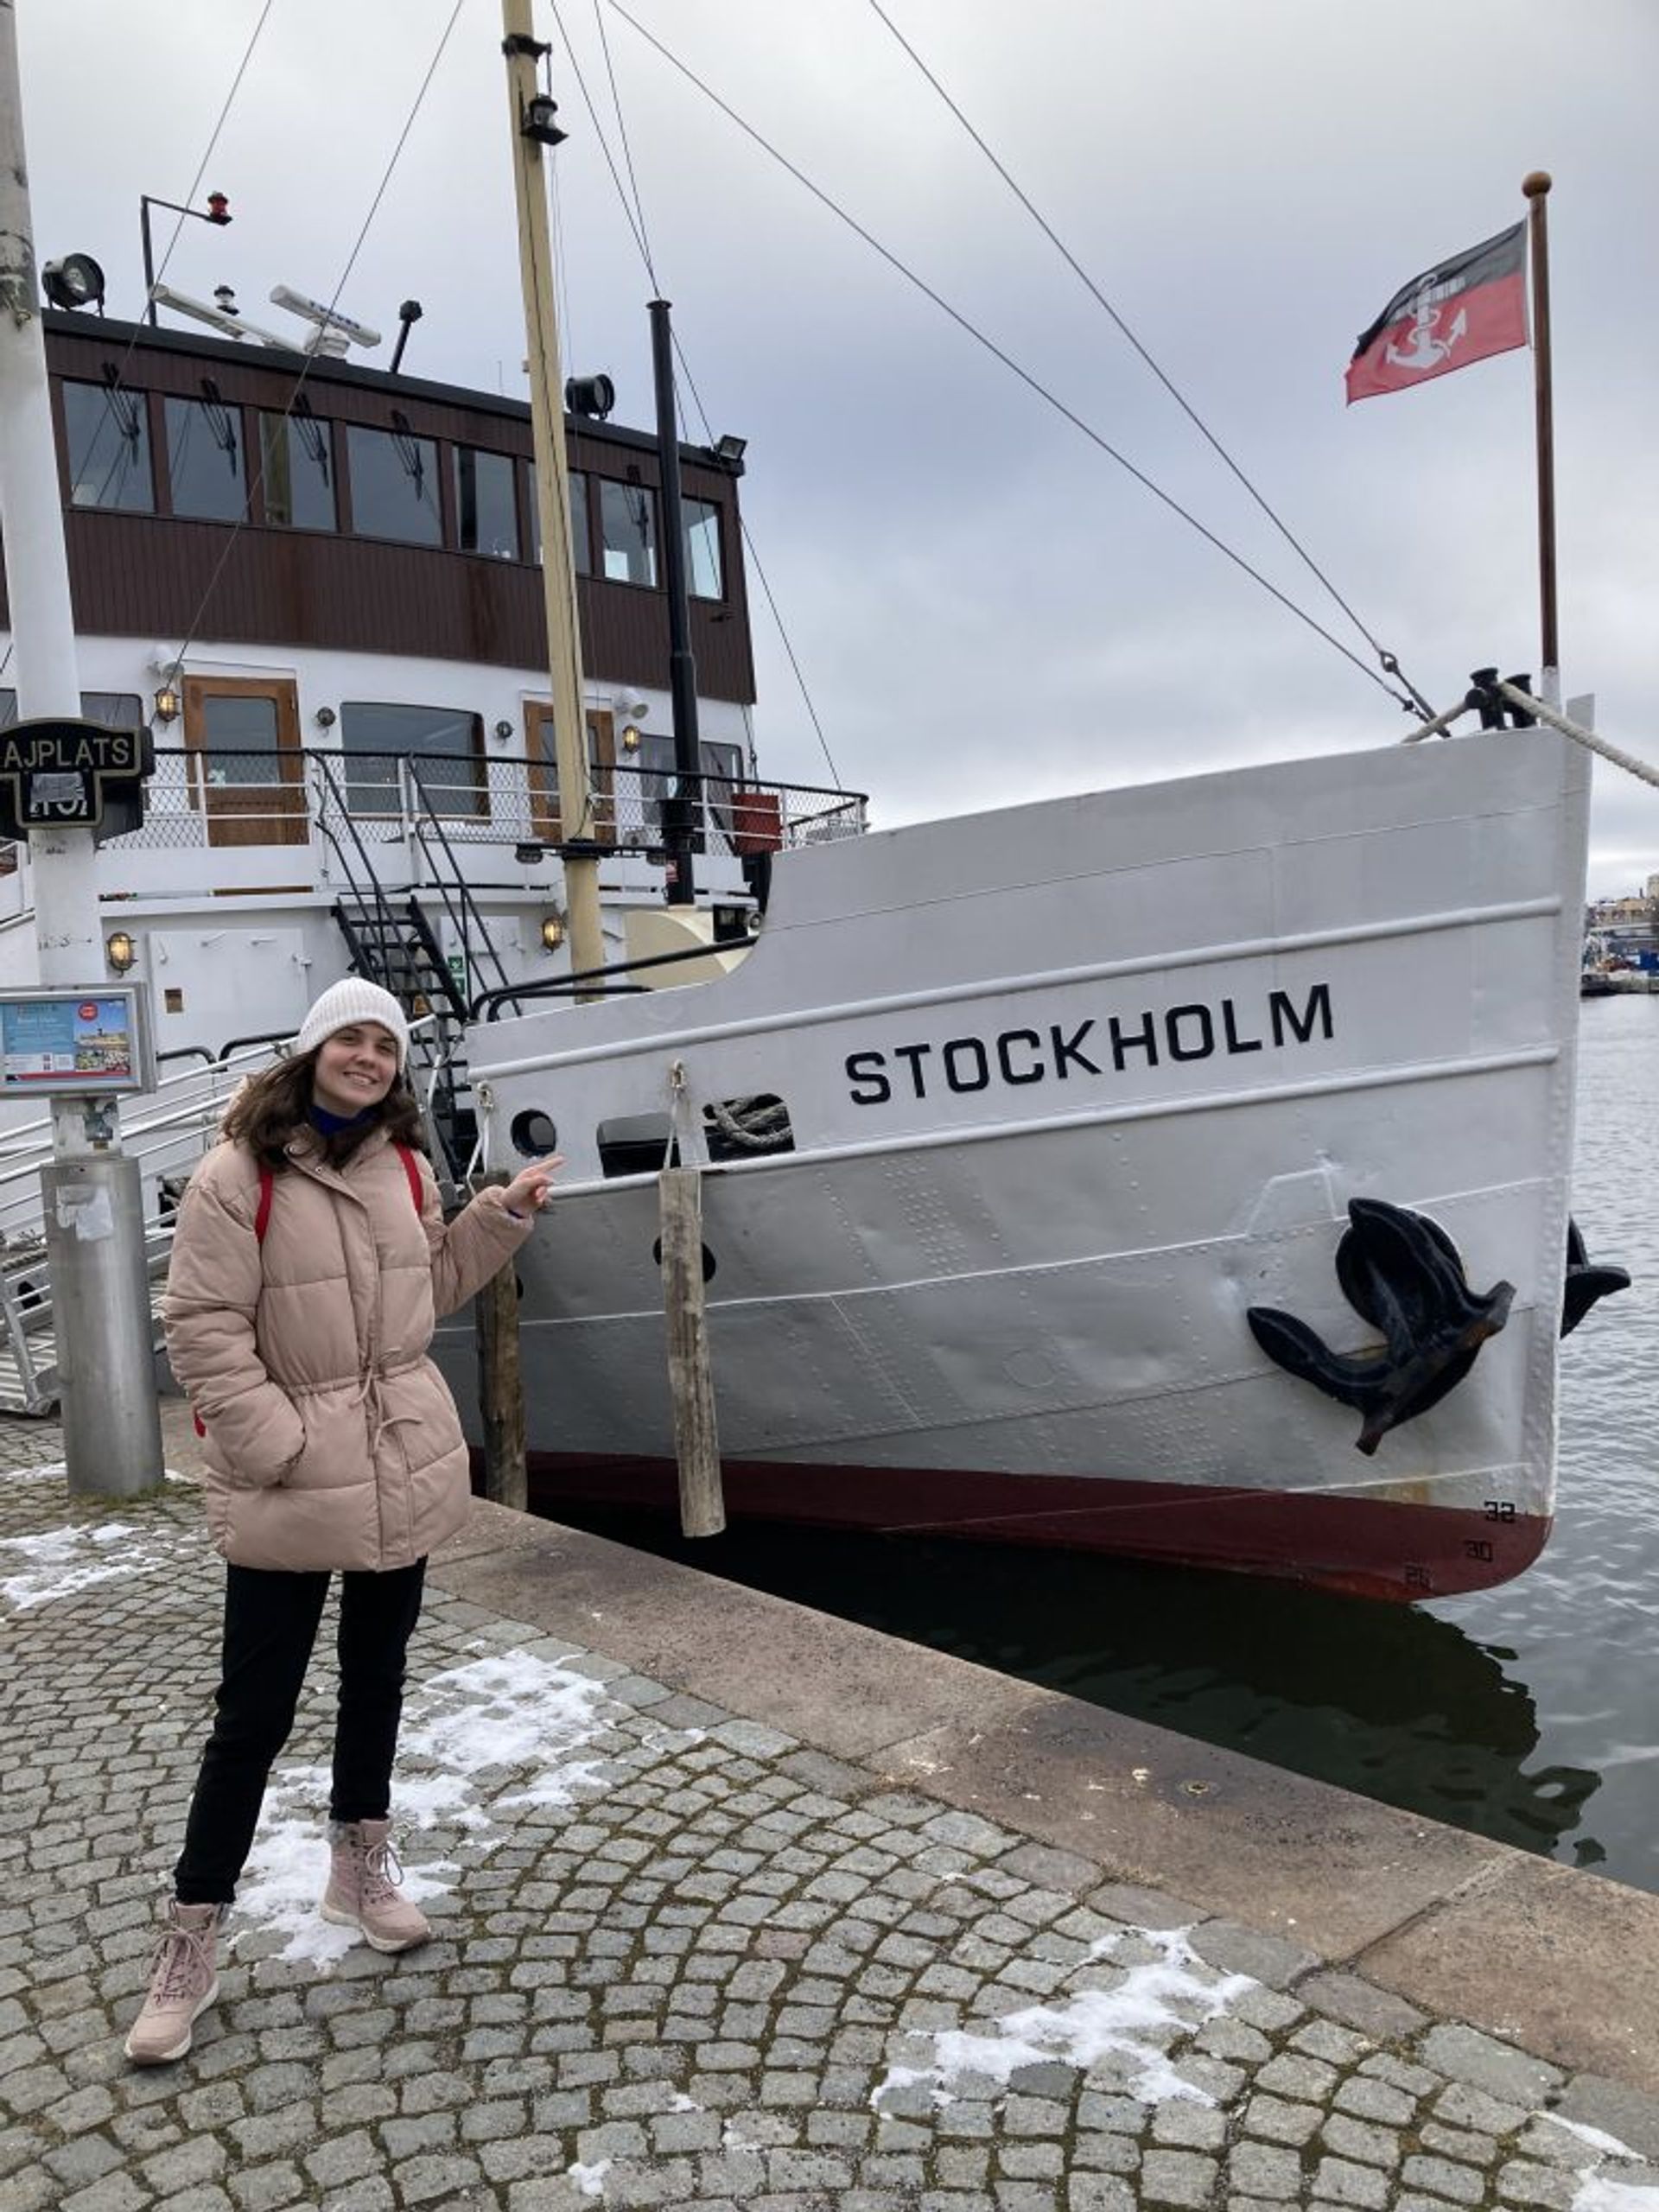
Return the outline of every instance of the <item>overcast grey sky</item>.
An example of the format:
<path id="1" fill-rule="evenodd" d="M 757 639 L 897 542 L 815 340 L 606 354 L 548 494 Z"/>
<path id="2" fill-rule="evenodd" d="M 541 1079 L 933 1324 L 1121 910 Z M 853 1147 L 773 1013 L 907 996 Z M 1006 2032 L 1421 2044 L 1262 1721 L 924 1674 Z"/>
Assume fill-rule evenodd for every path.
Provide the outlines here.
<path id="1" fill-rule="evenodd" d="M 1535 670 L 1538 631 L 1530 354 L 1511 353 L 1408 393 L 1344 408 L 1341 375 L 1357 334 L 1413 273 L 1520 219 L 1524 173 L 1551 170 L 1562 645 L 1567 691 L 1594 690 L 1605 735 L 1659 762 L 1659 443 L 1655 437 L 1659 294 L 1654 246 L 1659 7 L 1641 0 L 1395 0 L 1384 10 L 1330 0 L 882 0 L 885 8 L 1168 374 L 1430 699 L 1449 704 L 1477 664 Z M 603 0 L 560 0 L 559 16 L 620 159 L 598 24 L 602 16 L 659 277 L 713 427 L 749 438 L 744 508 L 842 780 L 874 793 L 880 823 L 1269 757 L 1390 741 L 1405 725 L 1389 700 L 960 333 L 733 126 Z M 1363 658 L 1369 649 L 1207 448 L 1008 193 L 866 0 L 626 0 L 637 18 L 935 289 Z M 231 195 L 234 226 L 184 226 L 168 277 L 200 296 L 228 280 L 257 320 L 273 282 L 332 297 L 454 0 L 274 0 L 202 184 Z M 41 253 L 91 250 L 110 271 L 111 313 L 139 310 L 138 196 L 189 189 L 264 0 L 17 0 L 36 231 Z M 497 0 L 467 0 L 340 302 L 391 337 L 404 296 L 425 304 L 405 359 L 410 372 L 519 393 L 523 350 Z M 537 1 L 569 141 L 556 158 L 568 369 L 613 375 L 621 420 L 645 425 L 652 408 L 645 273 L 547 0 Z M 753 577 L 763 763 L 781 779 L 830 781 L 823 756 Z M 1631 888 L 1659 863 L 1659 794 L 1599 766 L 1592 891 Z"/>

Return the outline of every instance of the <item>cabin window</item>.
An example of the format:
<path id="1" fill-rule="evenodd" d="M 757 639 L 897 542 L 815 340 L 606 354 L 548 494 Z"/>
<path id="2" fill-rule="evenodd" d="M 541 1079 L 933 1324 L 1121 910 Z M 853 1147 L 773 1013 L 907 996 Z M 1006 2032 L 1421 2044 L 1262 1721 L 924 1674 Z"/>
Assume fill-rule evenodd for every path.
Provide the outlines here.
<path id="1" fill-rule="evenodd" d="M 657 583 L 657 534 L 654 493 L 640 486 L 602 479 L 601 485 L 601 513 L 603 570 L 606 579 L 647 587 Z"/>
<path id="2" fill-rule="evenodd" d="M 733 829 L 734 786 L 742 780 L 744 757 L 741 744 L 723 741 L 703 741 L 700 747 L 701 769 L 705 779 L 703 794 L 710 826 L 729 837 Z"/>
<path id="3" fill-rule="evenodd" d="M 148 721 L 140 696 L 103 692 L 84 692 L 79 696 L 82 717 L 116 729 L 143 728 Z"/>
<path id="4" fill-rule="evenodd" d="M 332 424 L 297 410 L 287 416 L 263 412 L 260 420 L 264 513 L 268 525 L 334 532 L 338 529 Z"/>
<path id="5" fill-rule="evenodd" d="M 712 503 L 688 498 L 682 502 L 688 592 L 690 595 L 717 601 L 724 597 L 719 507 Z"/>
<path id="6" fill-rule="evenodd" d="M 569 492 L 573 558 L 575 573 L 582 575 L 592 574 L 588 486 L 588 477 L 580 472 L 569 472 L 567 480 Z M 529 469 L 528 508 L 532 561 L 539 565 L 542 556 L 540 516 L 534 467 Z"/>
<path id="7" fill-rule="evenodd" d="M 513 461 L 501 454 L 458 446 L 452 449 L 460 550 L 514 561 L 519 556 Z"/>
<path id="8" fill-rule="evenodd" d="M 82 692 L 79 697 L 82 717 L 116 728 L 143 728 L 147 719 L 140 696 L 100 692 Z M 17 692 L 13 687 L 0 688 L 0 728 L 12 727 L 18 719 Z"/>
<path id="9" fill-rule="evenodd" d="M 236 523 L 245 512 L 245 495 L 240 412 L 213 396 L 197 399 L 168 397 L 163 401 L 172 511 L 175 516 Z"/>
<path id="10" fill-rule="evenodd" d="M 71 504 L 76 507 L 153 513 L 155 505 L 146 396 L 114 384 L 97 385 L 65 380 L 62 388 Z"/>
<path id="11" fill-rule="evenodd" d="M 641 732 L 639 745 L 632 757 L 637 772 L 642 824 L 648 832 L 661 833 L 664 821 L 664 803 L 677 793 L 676 750 L 673 737 L 661 734 L 652 734 Z"/>
<path id="12" fill-rule="evenodd" d="M 440 547 L 443 538 L 436 442 L 399 429 L 387 431 L 352 424 L 347 429 L 353 522 L 358 534 Z"/>
<path id="13" fill-rule="evenodd" d="M 399 763 L 410 760 L 412 778 L 435 814 L 450 819 L 487 815 L 488 799 L 480 715 L 461 709 L 378 702 L 342 702 L 340 713 L 348 811 L 357 815 L 395 815 L 400 811 Z"/>

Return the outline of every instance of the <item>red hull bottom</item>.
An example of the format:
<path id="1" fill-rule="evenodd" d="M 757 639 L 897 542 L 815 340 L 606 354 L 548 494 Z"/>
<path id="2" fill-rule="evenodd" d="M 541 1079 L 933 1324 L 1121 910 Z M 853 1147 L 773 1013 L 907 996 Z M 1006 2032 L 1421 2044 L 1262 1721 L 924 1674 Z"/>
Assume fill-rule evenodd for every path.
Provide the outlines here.
<path id="1" fill-rule="evenodd" d="M 1269 1492 L 1076 1478 L 727 1459 L 723 1464 L 727 1510 L 736 1517 L 1114 1554 L 1176 1565 L 1243 1572 L 1350 1594 L 1406 1602 L 1484 1589 L 1519 1574 L 1540 1555 L 1553 1524 L 1547 1516 L 1498 1522 L 1476 1511 L 1328 1495 Z M 677 1503 L 677 1471 L 668 1460 L 531 1452 L 530 1495 L 534 1510 L 556 1516 L 561 1502 L 673 1511 Z"/>

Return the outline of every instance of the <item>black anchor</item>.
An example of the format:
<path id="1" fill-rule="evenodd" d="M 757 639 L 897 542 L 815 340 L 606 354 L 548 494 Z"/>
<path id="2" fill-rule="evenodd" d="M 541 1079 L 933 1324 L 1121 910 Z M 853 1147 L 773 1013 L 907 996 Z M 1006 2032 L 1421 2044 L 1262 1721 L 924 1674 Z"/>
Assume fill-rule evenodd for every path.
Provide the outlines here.
<path id="1" fill-rule="evenodd" d="M 1246 1315 L 1260 1348 L 1275 1363 L 1364 1416 L 1357 1448 L 1370 1456 L 1389 1429 L 1431 1408 L 1467 1375 L 1484 1342 L 1504 1326 L 1514 1294 L 1513 1285 L 1501 1281 L 1484 1295 L 1471 1292 L 1455 1247 L 1444 1230 L 1429 1217 L 1379 1199 L 1355 1198 L 1348 1206 L 1350 1225 L 1338 1243 L 1335 1263 L 1340 1288 L 1354 1310 L 1384 1337 L 1383 1345 L 1350 1354 L 1335 1352 L 1306 1322 L 1275 1308 L 1250 1307 Z"/>
<path id="2" fill-rule="evenodd" d="M 1616 1264 L 1592 1265 L 1583 1239 L 1575 1221 L 1569 1218 L 1566 1274 L 1560 1336 L 1568 1336 L 1599 1299 L 1630 1287 L 1630 1271 Z"/>

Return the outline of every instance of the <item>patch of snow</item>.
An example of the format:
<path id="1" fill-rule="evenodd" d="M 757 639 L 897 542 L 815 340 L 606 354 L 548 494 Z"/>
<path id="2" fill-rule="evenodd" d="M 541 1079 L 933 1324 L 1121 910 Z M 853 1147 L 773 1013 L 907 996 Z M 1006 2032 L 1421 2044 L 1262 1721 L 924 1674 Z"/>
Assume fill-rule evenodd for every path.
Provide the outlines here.
<path id="1" fill-rule="evenodd" d="M 602 2196 L 604 2181 L 613 2164 L 611 2159 L 601 2159 L 589 2164 L 574 2162 L 566 2171 L 567 2175 L 584 2195 L 594 2197 Z"/>
<path id="2" fill-rule="evenodd" d="M 1618 2139 L 1587 2124 L 1569 2120 L 1556 2112 L 1543 2116 L 1548 2124 L 1580 2139 L 1592 2148 L 1605 2155 L 1635 2160 L 1639 2154 Z"/>
<path id="3" fill-rule="evenodd" d="M 168 1548 L 144 1537 L 132 1525 L 111 1521 L 94 1527 L 71 1526 L 32 1535 L 0 1539 L 0 1596 L 21 1611 L 69 1597 L 103 1582 L 150 1573 L 168 1561 Z M 8 1574 L 3 1570 L 14 1562 L 18 1571 Z"/>
<path id="4" fill-rule="evenodd" d="M 605 1726 L 602 1686 L 521 1649 L 493 1653 L 430 1677 L 411 1692 L 407 1701 L 394 1785 L 394 1818 L 406 1828 L 446 1827 L 472 1835 L 486 1851 L 505 1839 L 493 1815 L 528 1806 L 566 1806 L 594 1776 L 601 1763 L 575 1756 Z M 238 1892 L 236 1923 L 284 1936 L 281 1958 L 329 1968 L 360 1940 L 356 1931 L 323 1922 L 317 1909 L 327 1875 L 327 1808 L 330 1779 L 326 1767 L 297 1764 L 276 1770 L 269 1785 L 255 1841 Z M 404 1866 L 402 1894 L 415 1904 L 449 1891 L 454 1862 L 435 1859 Z M 519 1786 L 503 1791 L 504 1776 L 518 1778 Z"/>
<path id="5" fill-rule="evenodd" d="M 1572 2212 L 1659 2212 L 1659 2187 L 1620 2183 L 1592 2172 L 1585 2176 L 1573 2202 Z"/>
<path id="6" fill-rule="evenodd" d="M 319 1910 L 329 1865 L 326 1819 L 330 1777 L 327 1767 L 293 1765 L 276 1770 L 268 1784 L 257 1830 L 238 1889 L 232 1932 L 248 1925 L 287 1939 L 278 1956 L 284 1961 L 309 1963 L 327 1972 L 362 1940 L 357 1930 L 325 1923 Z M 408 1895 L 424 1893 L 405 1883 Z"/>
<path id="7" fill-rule="evenodd" d="M 580 1787 L 592 1783 L 601 1762 L 571 1757 L 601 1731 L 602 1685 L 524 1650 L 493 1653 L 429 1679 L 410 1700 L 400 1741 L 398 1805 L 422 1827 L 457 1824 L 474 1828 L 491 1825 L 488 1808 L 480 1799 L 475 1778 L 487 1770 L 530 1770 L 522 1788 L 493 1801 L 503 1810 L 569 1805 Z"/>
<path id="8" fill-rule="evenodd" d="M 983 2031 L 934 2031 L 934 2063 L 927 2068 L 893 2067 L 869 2098 L 875 2110 L 890 2091 L 931 2082 L 935 2105 L 950 2102 L 950 2084 L 969 2073 L 1007 2087 L 1014 2070 L 1029 2064 L 1058 2061 L 1084 2070 L 1110 2056 L 1123 2063 L 1128 2094 L 1147 2104 L 1178 2099 L 1213 2103 L 1209 2094 L 1178 2075 L 1154 2037 L 1172 2026 L 1189 2032 L 1224 2013 L 1235 2000 L 1259 1986 L 1249 1976 L 1211 1974 L 1190 1947 L 1187 1929 L 1135 1930 L 1127 1939 L 1154 1948 L 1160 1956 L 1124 1967 L 1122 1982 L 1109 1990 L 1082 1989 L 1057 2002 L 1026 2007 L 988 2022 Z M 1090 1960 L 1109 1960 L 1126 1937 L 1112 1934 L 1090 1946 Z"/>

